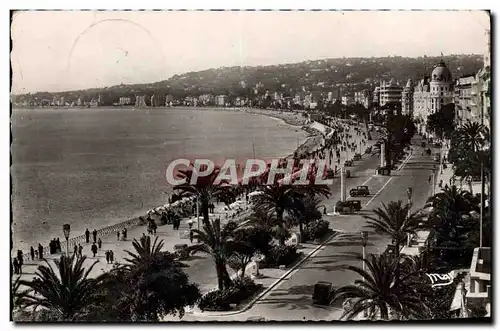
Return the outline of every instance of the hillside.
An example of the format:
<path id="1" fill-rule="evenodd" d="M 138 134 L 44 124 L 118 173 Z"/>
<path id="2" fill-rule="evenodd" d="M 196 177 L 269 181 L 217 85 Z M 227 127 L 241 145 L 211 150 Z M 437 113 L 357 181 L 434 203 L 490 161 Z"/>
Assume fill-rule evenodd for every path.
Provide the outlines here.
<path id="1" fill-rule="evenodd" d="M 405 84 L 408 78 L 419 79 L 425 74 L 429 75 L 435 65 L 443 58 L 455 78 L 467 74 L 476 73 L 482 66 L 482 55 L 451 55 L 451 56 L 409 58 L 401 57 L 365 58 L 342 58 L 308 61 L 297 63 L 267 66 L 245 67 L 225 67 L 176 75 L 167 80 L 149 84 L 120 85 L 108 87 L 57 93 L 41 92 L 34 94 L 13 96 L 13 101 L 18 102 L 48 99 L 52 100 L 53 96 L 64 97 L 67 102 L 75 101 L 80 97 L 82 101 L 89 101 L 101 94 L 101 105 L 112 105 L 122 96 L 128 96 L 145 95 L 150 96 L 154 94 L 164 98 L 165 94 L 171 94 L 177 99 L 204 94 L 211 94 L 215 95 L 224 94 L 235 97 L 249 97 L 275 91 L 292 96 L 301 91 L 324 93 L 341 90 L 341 95 L 366 88 L 372 88 L 381 80 L 389 80 L 394 77 L 400 84 Z"/>

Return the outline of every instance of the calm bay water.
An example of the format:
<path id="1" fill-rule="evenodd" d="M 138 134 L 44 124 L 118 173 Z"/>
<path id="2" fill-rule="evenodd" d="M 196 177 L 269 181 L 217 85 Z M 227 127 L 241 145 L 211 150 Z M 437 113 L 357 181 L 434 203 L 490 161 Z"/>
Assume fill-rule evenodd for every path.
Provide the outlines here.
<path id="1" fill-rule="evenodd" d="M 51 237 L 62 237 L 62 224 L 71 223 L 72 234 L 79 235 L 88 227 L 90 231 L 144 214 L 148 210 L 165 203 L 171 188 L 167 185 L 164 174 L 165 168 L 169 161 L 176 158 L 204 157 L 217 160 L 228 158 L 241 159 L 252 156 L 254 143 L 256 156 L 262 158 L 278 157 L 291 153 L 305 138 L 305 133 L 300 129 L 286 125 L 281 121 L 258 115 L 209 109 L 191 109 L 187 108 L 139 110 L 125 109 L 101 108 L 97 109 L 14 109 L 12 116 L 12 188 L 13 234 L 14 247 L 25 249 L 39 242 L 46 244 Z"/>

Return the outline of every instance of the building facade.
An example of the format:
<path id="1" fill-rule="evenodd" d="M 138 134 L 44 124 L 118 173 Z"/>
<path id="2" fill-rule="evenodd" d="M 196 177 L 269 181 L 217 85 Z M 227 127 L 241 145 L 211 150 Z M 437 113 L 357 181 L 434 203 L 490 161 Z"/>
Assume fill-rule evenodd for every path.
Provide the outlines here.
<path id="1" fill-rule="evenodd" d="M 129 105 L 133 102 L 131 102 L 131 98 L 129 97 L 120 97 L 119 100 L 119 105 L 123 106 L 124 105 Z"/>
<path id="2" fill-rule="evenodd" d="M 354 97 L 354 101 L 355 103 L 363 105 L 364 107 L 368 109 L 370 106 L 371 108 L 373 98 L 372 94 L 370 90 L 365 90 L 361 91 L 355 92 Z"/>
<path id="3" fill-rule="evenodd" d="M 226 95 L 218 95 L 215 100 L 216 104 L 216 106 L 220 106 L 221 107 L 225 106 L 228 100 L 228 99 Z"/>
<path id="4" fill-rule="evenodd" d="M 477 99 L 478 93 L 478 85 L 475 74 L 474 76 L 470 76 L 458 78 L 455 83 L 454 92 L 455 116 L 456 124 L 459 126 L 463 125 L 467 120 L 474 121 L 475 117 L 479 115 L 478 108 L 478 103 Z"/>
<path id="5" fill-rule="evenodd" d="M 415 87 L 413 95 L 413 116 L 417 123 L 417 128 L 420 133 L 426 133 L 426 122 L 428 116 L 440 110 L 442 106 L 454 102 L 454 85 L 451 72 L 443 61 L 441 61 L 433 70 L 430 77 L 425 77 L 419 81 Z"/>
<path id="6" fill-rule="evenodd" d="M 136 107 L 146 107 L 146 96 L 142 95 L 144 96 L 136 96 L 135 108 Z"/>
<path id="7" fill-rule="evenodd" d="M 402 92 L 401 102 L 402 110 L 402 114 L 406 115 L 413 116 L 414 104 L 413 99 L 414 91 L 414 87 L 413 82 L 410 78 L 407 82 L 407 83 Z"/>
<path id="8" fill-rule="evenodd" d="M 383 106 L 389 103 L 396 103 L 401 102 L 401 97 L 402 91 L 403 89 L 398 85 L 394 79 L 392 79 L 388 82 L 383 81 L 380 85 L 379 94 L 379 102 L 380 106 Z"/>

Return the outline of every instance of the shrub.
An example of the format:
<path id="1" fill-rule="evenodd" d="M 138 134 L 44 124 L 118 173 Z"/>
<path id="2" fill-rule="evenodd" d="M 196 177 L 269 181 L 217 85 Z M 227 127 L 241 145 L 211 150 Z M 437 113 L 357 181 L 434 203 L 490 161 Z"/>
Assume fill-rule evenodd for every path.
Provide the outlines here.
<path id="1" fill-rule="evenodd" d="M 245 277 L 243 278 L 237 278 L 233 283 L 231 288 L 230 303 L 238 304 L 249 297 L 253 295 L 261 286 L 257 284 L 249 277 Z"/>
<path id="2" fill-rule="evenodd" d="M 265 257 L 263 264 L 269 267 L 276 267 L 282 265 L 288 265 L 295 261 L 298 256 L 297 246 L 293 245 L 294 246 L 274 246 Z"/>
<path id="3" fill-rule="evenodd" d="M 221 291 L 219 290 L 212 291 L 204 295 L 200 301 L 199 308 L 203 311 L 227 311 L 231 309 L 230 304 L 238 304 L 255 294 L 262 286 L 257 284 L 249 277 L 244 277 L 243 279 L 239 278 L 234 281 L 230 288 Z"/>
<path id="4" fill-rule="evenodd" d="M 317 220 L 311 222 L 307 224 L 303 231 L 304 239 L 307 240 L 312 240 L 319 239 L 323 237 L 331 231 L 329 227 L 329 222 L 324 220 Z"/>
<path id="5" fill-rule="evenodd" d="M 203 311 L 225 311 L 230 310 L 230 303 L 231 289 L 226 289 L 222 290 L 217 290 L 209 292 L 202 297 L 198 306 Z"/>

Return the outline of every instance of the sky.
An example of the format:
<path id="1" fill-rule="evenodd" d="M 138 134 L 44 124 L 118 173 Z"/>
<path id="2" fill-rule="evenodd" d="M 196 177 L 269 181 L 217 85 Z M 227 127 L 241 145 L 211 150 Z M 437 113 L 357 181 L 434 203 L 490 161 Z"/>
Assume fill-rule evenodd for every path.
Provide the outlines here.
<path id="1" fill-rule="evenodd" d="M 435 56 L 441 54 L 484 54 L 487 42 L 485 30 L 490 29 L 489 15 L 481 11 L 351 11 L 341 12 L 327 11 L 283 12 L 204 11 L 128 12 L 62 11 L 16 12 L 11 27 L 12 49 L 11 55 L 12 75 L 12 92 L 16 94 L 41 91 L 55 92 L 121 84 L 148 83 L 167 79 L 176 74 L 225 66 L 243 66 L 268 65 L 338 57 L 421 56 Z"/>

